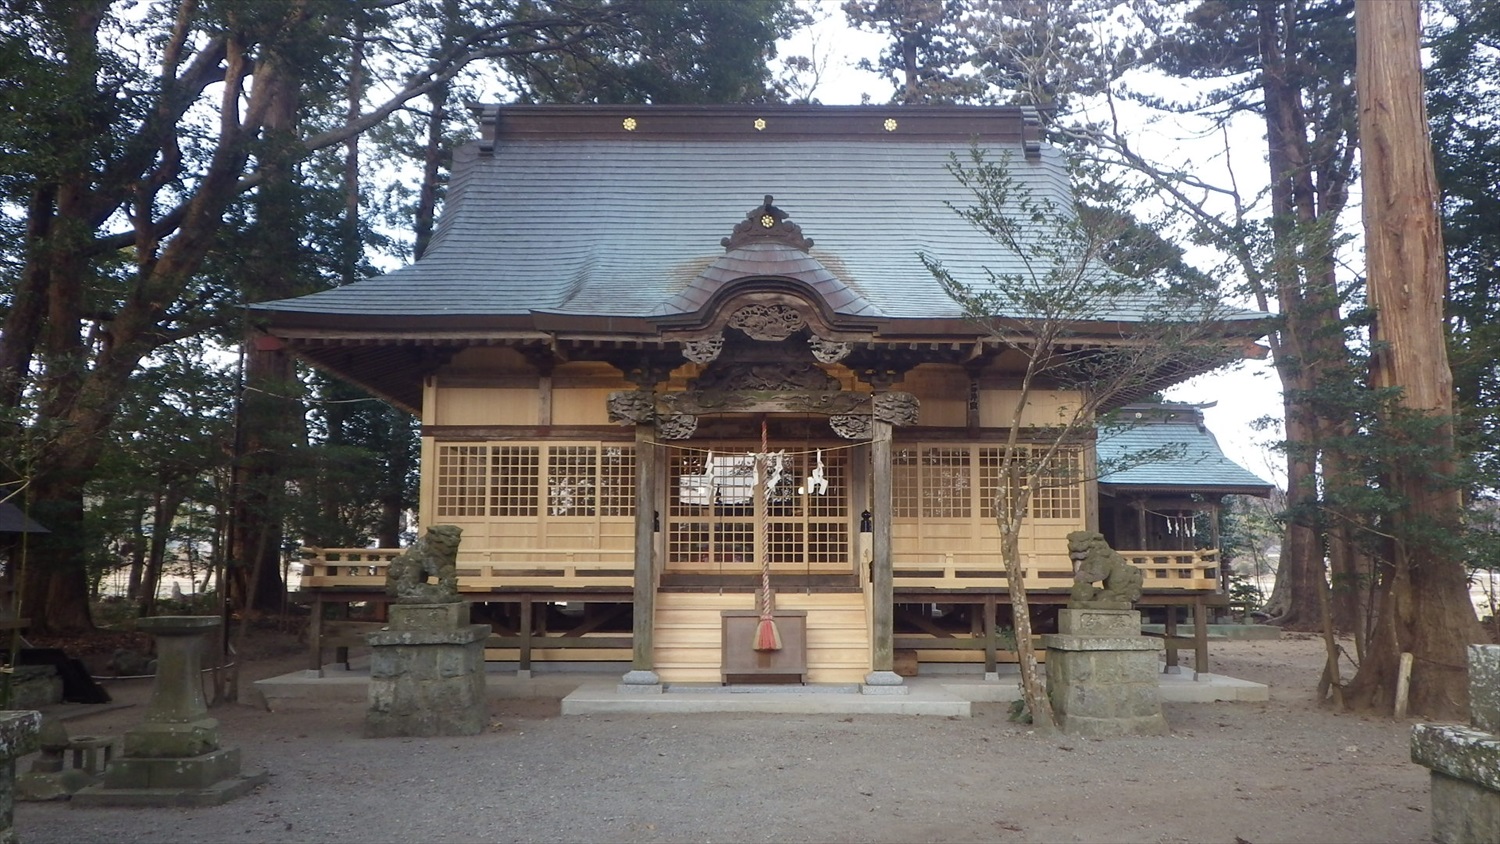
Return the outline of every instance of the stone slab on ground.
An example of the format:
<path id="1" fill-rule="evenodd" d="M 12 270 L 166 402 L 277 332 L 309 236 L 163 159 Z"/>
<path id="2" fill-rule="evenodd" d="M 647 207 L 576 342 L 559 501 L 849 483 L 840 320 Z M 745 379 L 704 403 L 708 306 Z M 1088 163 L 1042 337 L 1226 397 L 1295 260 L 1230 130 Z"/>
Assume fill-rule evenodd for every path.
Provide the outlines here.
<path id="1" fill-rule="evenodd" d="M 1281 628 L 1269 625 L 1247 624 L 1207 624 L 1207 635 L 1210 640 L 1271 640 L 1280 639 L 1282 635 Z M 1142 632 L 1158 635 L 1164 634 L 1166 625 L 1149 623 L 1140 625 Z M 1177 624 L 1177 636 L 1191 638 L 1193 634 L 1193 625 L 1189 622 Z"/>
<path id="2" fill-rule="evenodd" d="M 705 692 L 701 687 L 674 691 L 671 683 L 658 695 L 621 694 L 614 683 L 596 681 L 583 684 L 562 700 L 561 711 L 563 715 L 589 715 L 635 713 L 707 713 L 712 712 L 808 714 L 924 715 L 965 718 L 971 715 L 970 702 L 948 691 L 939 683 L 913 684 L 908 694 L 894 695 L 851 694 L 842 684 L 826 689 L 815 686 L 762 687 L 761 693 Z"/>
<path id="3" fill-rule="evenodd" d="M 85 788 L 74 794 L 68 802 L 71 807 L 81 808 L 117 806 L 128 807 L 180 807 L 184 808 L 218 806 L 248 794 L 268 781 L 268 774 L 263 771 L 243 771 L 235 775 L 211 784 L 205 788 L 164 789 L 158 788 L 106 788 L 101 785 Z"/>

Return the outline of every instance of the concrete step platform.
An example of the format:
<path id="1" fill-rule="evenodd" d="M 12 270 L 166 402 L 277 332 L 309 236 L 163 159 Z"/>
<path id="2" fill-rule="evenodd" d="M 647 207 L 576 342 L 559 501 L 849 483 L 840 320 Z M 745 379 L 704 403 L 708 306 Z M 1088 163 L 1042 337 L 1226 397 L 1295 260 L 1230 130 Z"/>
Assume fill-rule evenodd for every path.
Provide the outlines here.
<path id="1" fill-rule="evenodd" d="M 672 714 L 708 712 L 797 714 L 852 714 L 921 715 L 968 718 L 971 714 L 971 702 L 954 694 L 937 682 L 910 682 L 906 694 L 861 694 L 858 686 L 838 685 L 758 685 L 755 691 L 743 691 L 737 686 L 718 687 L 695 685 L 685 688 L 665 683 L 661 693 L 620 692 L 617 682 L 590 682 L 582 685 L 562 700 L 562 715 L 583 715 L 627 713 L 649 713 Z"/>
<path id="2" fill-rule="evenodd" d="M 1013 671 L 1003 671 L 986 679 L 985 675 L 945 673 L 906 678 L 904 694 L 862 694 L 858 684 L 749 684 L 725 686 L 717 684 L 665 684 L 660 694 L 618 691 L 625 665 L 585 671 L 539 671 L 529 676 L 491 665 L 485 677 L 491 698 L 561 698 L 562 714 L 713 712 L 758 712 L 804 714 L 897 714 L 970 717 L 970 703 L 1006 703 L 1019 699 L 1019 676 Z M 362 665 L 349 670 L 332 663 L 321 672 L 299 671 L 255 682 L 253 687 L 265 709 L 276 711 L 321 704 L 337 704 L 362 707 L 368 698 L 369 671 Z M 1269 700 L 1269 689 L 1266 685 L 1208 672 L 1196 677 L 1189 671 L 1158 675 L 1162 701 L 1176 703 L 1253 702 Z"/>

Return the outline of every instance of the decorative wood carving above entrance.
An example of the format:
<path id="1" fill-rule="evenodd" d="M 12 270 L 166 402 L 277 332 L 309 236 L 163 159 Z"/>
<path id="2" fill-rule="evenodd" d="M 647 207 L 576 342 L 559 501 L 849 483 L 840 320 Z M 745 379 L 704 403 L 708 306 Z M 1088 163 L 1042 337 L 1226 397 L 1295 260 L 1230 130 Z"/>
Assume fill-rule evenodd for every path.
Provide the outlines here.
<path id="1" fill-rule="evenodd" d="M 740 308 L 731 315 L 727 325 L 740 330 L 753 339 L 761 341 L 778 341 L 783 340 L 800 330 L 806 325 L 806 321 L 798 310 L 786 304 L 773 303 L 771 304 L 751 304 Z"/>
<path id="2" fill-rule="evenodd" d="M 811 362 L 785 361 L 748 361 L 739 363 L 725 363 L 708 369 L 691 383 L 691 388 L 698 392 L 818 390 L 823 391 L 839 391 L 839 381 Z"/>
<path id="3" fill-rule="evenodd" d="M 747 391 L 710 392 L 692 391 L 662 396 L 661 406 L 671 412 L 699 415 L 723 413 L 784 413 L 829 415 L 850 413 L 863 409 L 868 413 L 870 395 L 863 393 L 808 390 L 745 390 Z"/>

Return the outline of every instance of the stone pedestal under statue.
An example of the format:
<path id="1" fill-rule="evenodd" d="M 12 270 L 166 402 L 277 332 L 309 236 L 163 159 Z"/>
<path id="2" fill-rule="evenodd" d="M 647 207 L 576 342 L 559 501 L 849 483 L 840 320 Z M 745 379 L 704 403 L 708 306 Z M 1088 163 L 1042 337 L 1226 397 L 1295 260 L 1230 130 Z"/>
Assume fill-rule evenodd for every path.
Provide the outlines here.
<path id="1" fill-rule="evenodd" d="M 483 646 L 491 631 L 488 625 L 468 623 L 468 604 L 459 599 L 456 560 L 462 532 L 459 526 L 439 525 L 430 527 L 411 547 L 393 559 L 387 571 L 386 592 L 396 600 L 390 607 L 389 627 L 366 637 L 372 650 L 365 737 L 474 735 L 482 732 L 487 722 L 487 709 Z"/>
<path id="2" fill-rule="evenodd" d="M 1445 724 L 1419 724 L 1414 727 L 1411 739 L 1411 756 L 1413 761 L 1430 769 L 1432 839 L 1441 844 L 1455 844 L 1459 842 L 1500 841 L 1500 645 L 1469 645 L 1470 726 Z"/>
<path id="3" fill-rule="evenodd" d="M 11 710 L 0 712 L 0 844 L 14 844 L 18 840 L 14 827 L 14 814 L 16 761 L 22 756 L 38 748 L 38 733 L 42 720 L 40 712 L 28 710 Z"/>
<path id="4" fill-rule="evenodd" d="M 140 619 L 136 628 L 154 635 L 157 652 L 157 668 L 152 695 L 142 723 L 125 733 L 122 752 L 108 762 L 101 782 L 76 792 L 71 805 L 199 806 L 218 805 L 243 795 L 267 781 L 266 772 L 242 772 L 239 748 L 220 747 L 217 721 L 209 716 L 202 688 L 201 670 L 204 635 L 222 624 L 217 616 L 165 616 Z"/>
<path id="5" fill-rule="evenodd" d="M 392 604 L 389 629 L 369 634 L 371 674 L 365 729 L 365 737 L 474 735 L 483 731 L 487 720 L 487 709 L 483 646 L 491 631 L 487 625 L 466 623 L 468 605 L 462 601 L 438 604 Z"/>
<path id="6" fill-rule="evenodd" d="M 1069 608 L 1059 611 L 1059 633 L 1042 636 L 1047 652 L 1046 668 L 1048 693 L 1059 727 L 1066 733 L 1095 737 L 1164 734 L 1169 731 L 1161 707 L 1158 685 L 1158 655 L 1164 643 L 1140 635 L 1140 613 L 1124 608 Z"/>

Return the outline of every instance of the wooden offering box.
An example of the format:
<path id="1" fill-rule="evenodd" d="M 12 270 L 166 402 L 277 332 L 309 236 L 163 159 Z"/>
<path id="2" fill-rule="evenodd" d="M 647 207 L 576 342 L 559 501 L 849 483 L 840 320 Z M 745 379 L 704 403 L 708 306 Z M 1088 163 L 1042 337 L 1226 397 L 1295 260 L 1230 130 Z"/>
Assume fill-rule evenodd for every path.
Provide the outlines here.
<path id="1" fill-rule="evenodd" d="M 756 651 L 752 646 L 761 615 L 755 610 L 724 610 L 722 614 L 722 675 L 724 684 L 743 683 L 805 683 L 807 675 L 806 646 L 806 611 L 775 611 L 774 618 L 783 646 L 778 651 Z"/>

